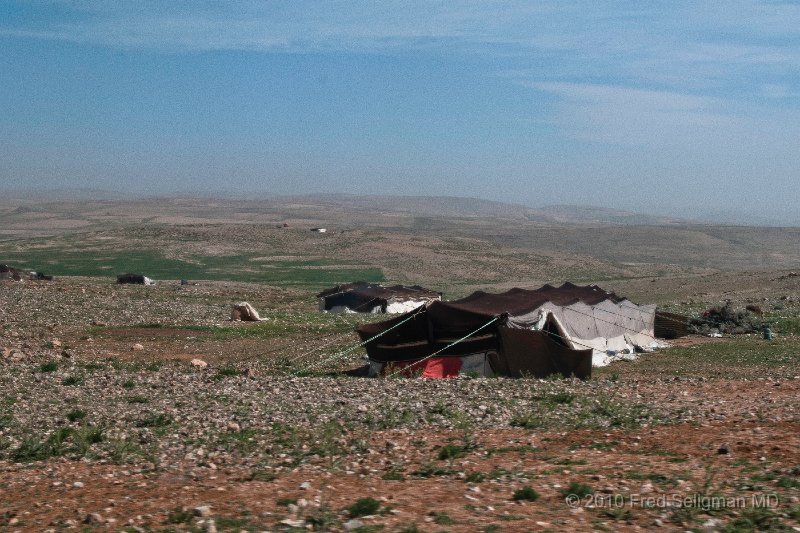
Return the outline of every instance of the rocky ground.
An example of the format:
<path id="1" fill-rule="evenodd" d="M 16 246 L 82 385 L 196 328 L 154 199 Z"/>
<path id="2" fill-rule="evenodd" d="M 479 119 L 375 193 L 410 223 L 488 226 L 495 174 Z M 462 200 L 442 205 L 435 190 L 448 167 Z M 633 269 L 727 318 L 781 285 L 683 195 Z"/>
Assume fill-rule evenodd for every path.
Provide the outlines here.
<path id="1" fill-rule="evenodd" d="M 800 364 L 800 340 L 791 334 L 797 298 L 796 279 L 764 274 L 760 293 L 749 275 L 740 292 L 723 295 L 737 304 L 768 298 L 768 314 L 785 328 L 773 342 L 754 336 L 688 339 L 673 348 L 598 370 L 590 381 L 521 379 L 374 380 L 338 374 L 361 363 L 357 354 L 310 367 L 354 344 L 353 318 L 319 315 L 312 292 L 242 283 L 160 284 L 154 287 L 118 287 L 105 278 L 76 278 L 2 285 L 0 299 L 0 531 L 34 531 L 84 528 L 133 531 L 280 531 L 284 530 L 381 531 L 697 530 L 701 531 L 800 530 Z M 719 303 L 713 280 L 704 277 L 699 285 L 675 284 L 671 307 L 691 309 Z M 227 322 L 231 302 L 248 300 L 269 320 L 255 325 Z M 627 286 L 638 295 L 663 282 L 636 279 Z M 205 367 L 191 365 L 191 359 L 203 359 Z"/>

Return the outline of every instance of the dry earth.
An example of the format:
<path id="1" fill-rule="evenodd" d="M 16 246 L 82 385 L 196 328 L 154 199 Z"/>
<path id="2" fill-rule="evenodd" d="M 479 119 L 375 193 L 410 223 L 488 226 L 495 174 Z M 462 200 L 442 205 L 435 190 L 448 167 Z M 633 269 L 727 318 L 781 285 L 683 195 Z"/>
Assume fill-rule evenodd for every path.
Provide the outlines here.
<path id="1" fill-rule="evenodd" d="M 736 307 L 758 303 L 778 336 L 771 342 L 756 336 L 683 339 L 672 348 L 597 370 L 589 381 L 520 379 L 372 380 L 344 375 L 362 363 L 359 351 L 341 354 L 355 343 L 354 324 L 377 317 L 343 317 L 317 314 L 314 294 L 322 286 L 201 280 L 191 286 L 165 280 L 152 287 L 117 286 L 111 277 L 57 277 L 53 282 L 0 283 L 0 531 L 82 530 L 145 531 L 585 531 L 684 530 L 703 531 L 800 530 L 800 338 L 800 277 L 793 274 L 795 231 L 782 236 L 767 229 L 670 227 L 661 242 L 658 228 L 562 227 L 511 209 L 501 219 L 443 219 L 408 211 L 382 217 L 354 204 L 355 214 L 332 202 L 327 218 L 310 216 L 320 205 L 297 203 L 248 211 L 224 202 L 214 206 L 172 201 L 127 205 L 99 203 L 55 212 L 51 226 L 39 207 L 10 206 L 3 214 L 15 239 L 0 241 L 0 254 L 63 249 L 76 243 L 108 257 L 151 246 L 169 257 L 196 261 L 198 257 L 245 253 L 253 260 L 342 259 L 368 267 L 380 267 L 390 281 L 423 281 L 454 296 L 479 288 L 534 287 L 545 282 L 594 281 L 635 301 L 693 314 L 728 300 Z M 246 299 L 268 320 L 255 325 L 229 322 L 230 304 Z M 324 239 L 301 228 L 276 229 L 274 221 L 341 226 Z M 619 244 L 627 237 L 639 239 L 635 254 Z M 745 253 L 753 240 L 762 240 L 757 255 Z M 206 369 L 190 365 L 195 357 L 208 362 Z M 685 251 L 675 248 L 682 238 L 692 243 Z M 517 220 L 517 235 L 507 221 Z"/>

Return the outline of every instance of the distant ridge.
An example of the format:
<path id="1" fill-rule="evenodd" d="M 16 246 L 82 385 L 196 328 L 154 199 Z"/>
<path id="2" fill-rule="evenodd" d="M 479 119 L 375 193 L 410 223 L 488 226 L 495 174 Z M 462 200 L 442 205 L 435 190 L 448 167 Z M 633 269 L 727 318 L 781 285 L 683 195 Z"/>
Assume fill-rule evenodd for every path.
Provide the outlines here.
<path id="1" fill-rule="evenodd" d="M 719 225 L 778 227 L 800 227 L 800 218 L 792 219 L 783 222 L 766 214 L 749 216 L 741 213 L 721 211 L 710 211 L 699 216 L 683 217 L 646 213 L 589 205 L 564 204 L 533 207 L 520 204 L 471 197 L 360 195 L 335 193 L 273 196 L 236 192 L 203 194 L 199 192 L 153 195 L 81 188 L 49 190 L 25 189 L 0 190 L 0 207 L 40 207 L 44 203 L 57 214 L 70 204 L 85 204 L 98 203 L 123 206 L 140 205 L 175 205 L 185 209 L 208 207 L 251 212 L 265 209 L 284 212 L 289 216 L 293 209 L 320 209 L 319 215 L 324 218 L 324 208 L 363 214 L 373 213 L 409 217 L 492 218 L 550 224 L 597 225 Z M 196 215 L 203 216 L 202 209 Z M 16 211 L 20 216 L 25 211 Z"/>

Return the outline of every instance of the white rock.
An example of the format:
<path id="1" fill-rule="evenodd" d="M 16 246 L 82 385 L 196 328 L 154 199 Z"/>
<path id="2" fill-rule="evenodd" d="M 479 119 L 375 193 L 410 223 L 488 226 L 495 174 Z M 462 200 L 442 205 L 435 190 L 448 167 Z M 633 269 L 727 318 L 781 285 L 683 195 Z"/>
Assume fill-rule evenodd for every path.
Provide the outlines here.
<path id="1" fill-rule="evenodd" d="M 344 530 L 348 532 L 356 530 L 363 527 L 364 523 L 357 519 L 351 519 L 343 524 Z"/>
<path id="2" fill-rule="evenodd" d="M 201 369 L 208 367 L 208 363 L 201 359 L 197 358 L 191 360 L 191 366 Z"/>

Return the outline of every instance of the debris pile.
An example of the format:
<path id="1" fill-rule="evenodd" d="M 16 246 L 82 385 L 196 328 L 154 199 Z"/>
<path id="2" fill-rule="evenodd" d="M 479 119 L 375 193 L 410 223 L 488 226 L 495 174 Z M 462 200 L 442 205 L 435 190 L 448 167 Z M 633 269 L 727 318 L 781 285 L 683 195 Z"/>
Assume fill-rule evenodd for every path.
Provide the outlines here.
<path id="1" fill-rule="evenodd" d="M 761 321 L 756 319 L 756 316 L 748 310 L 735 310 L 729 302 L 722 306 L 716 306 L 706 310 L 700 318 L 691 318 L 689 327 L 691 332 L 706 335 L 711 335 L 716 333 L 723 334 L 739 334 L 760 332 L 763 328 Z"/>

